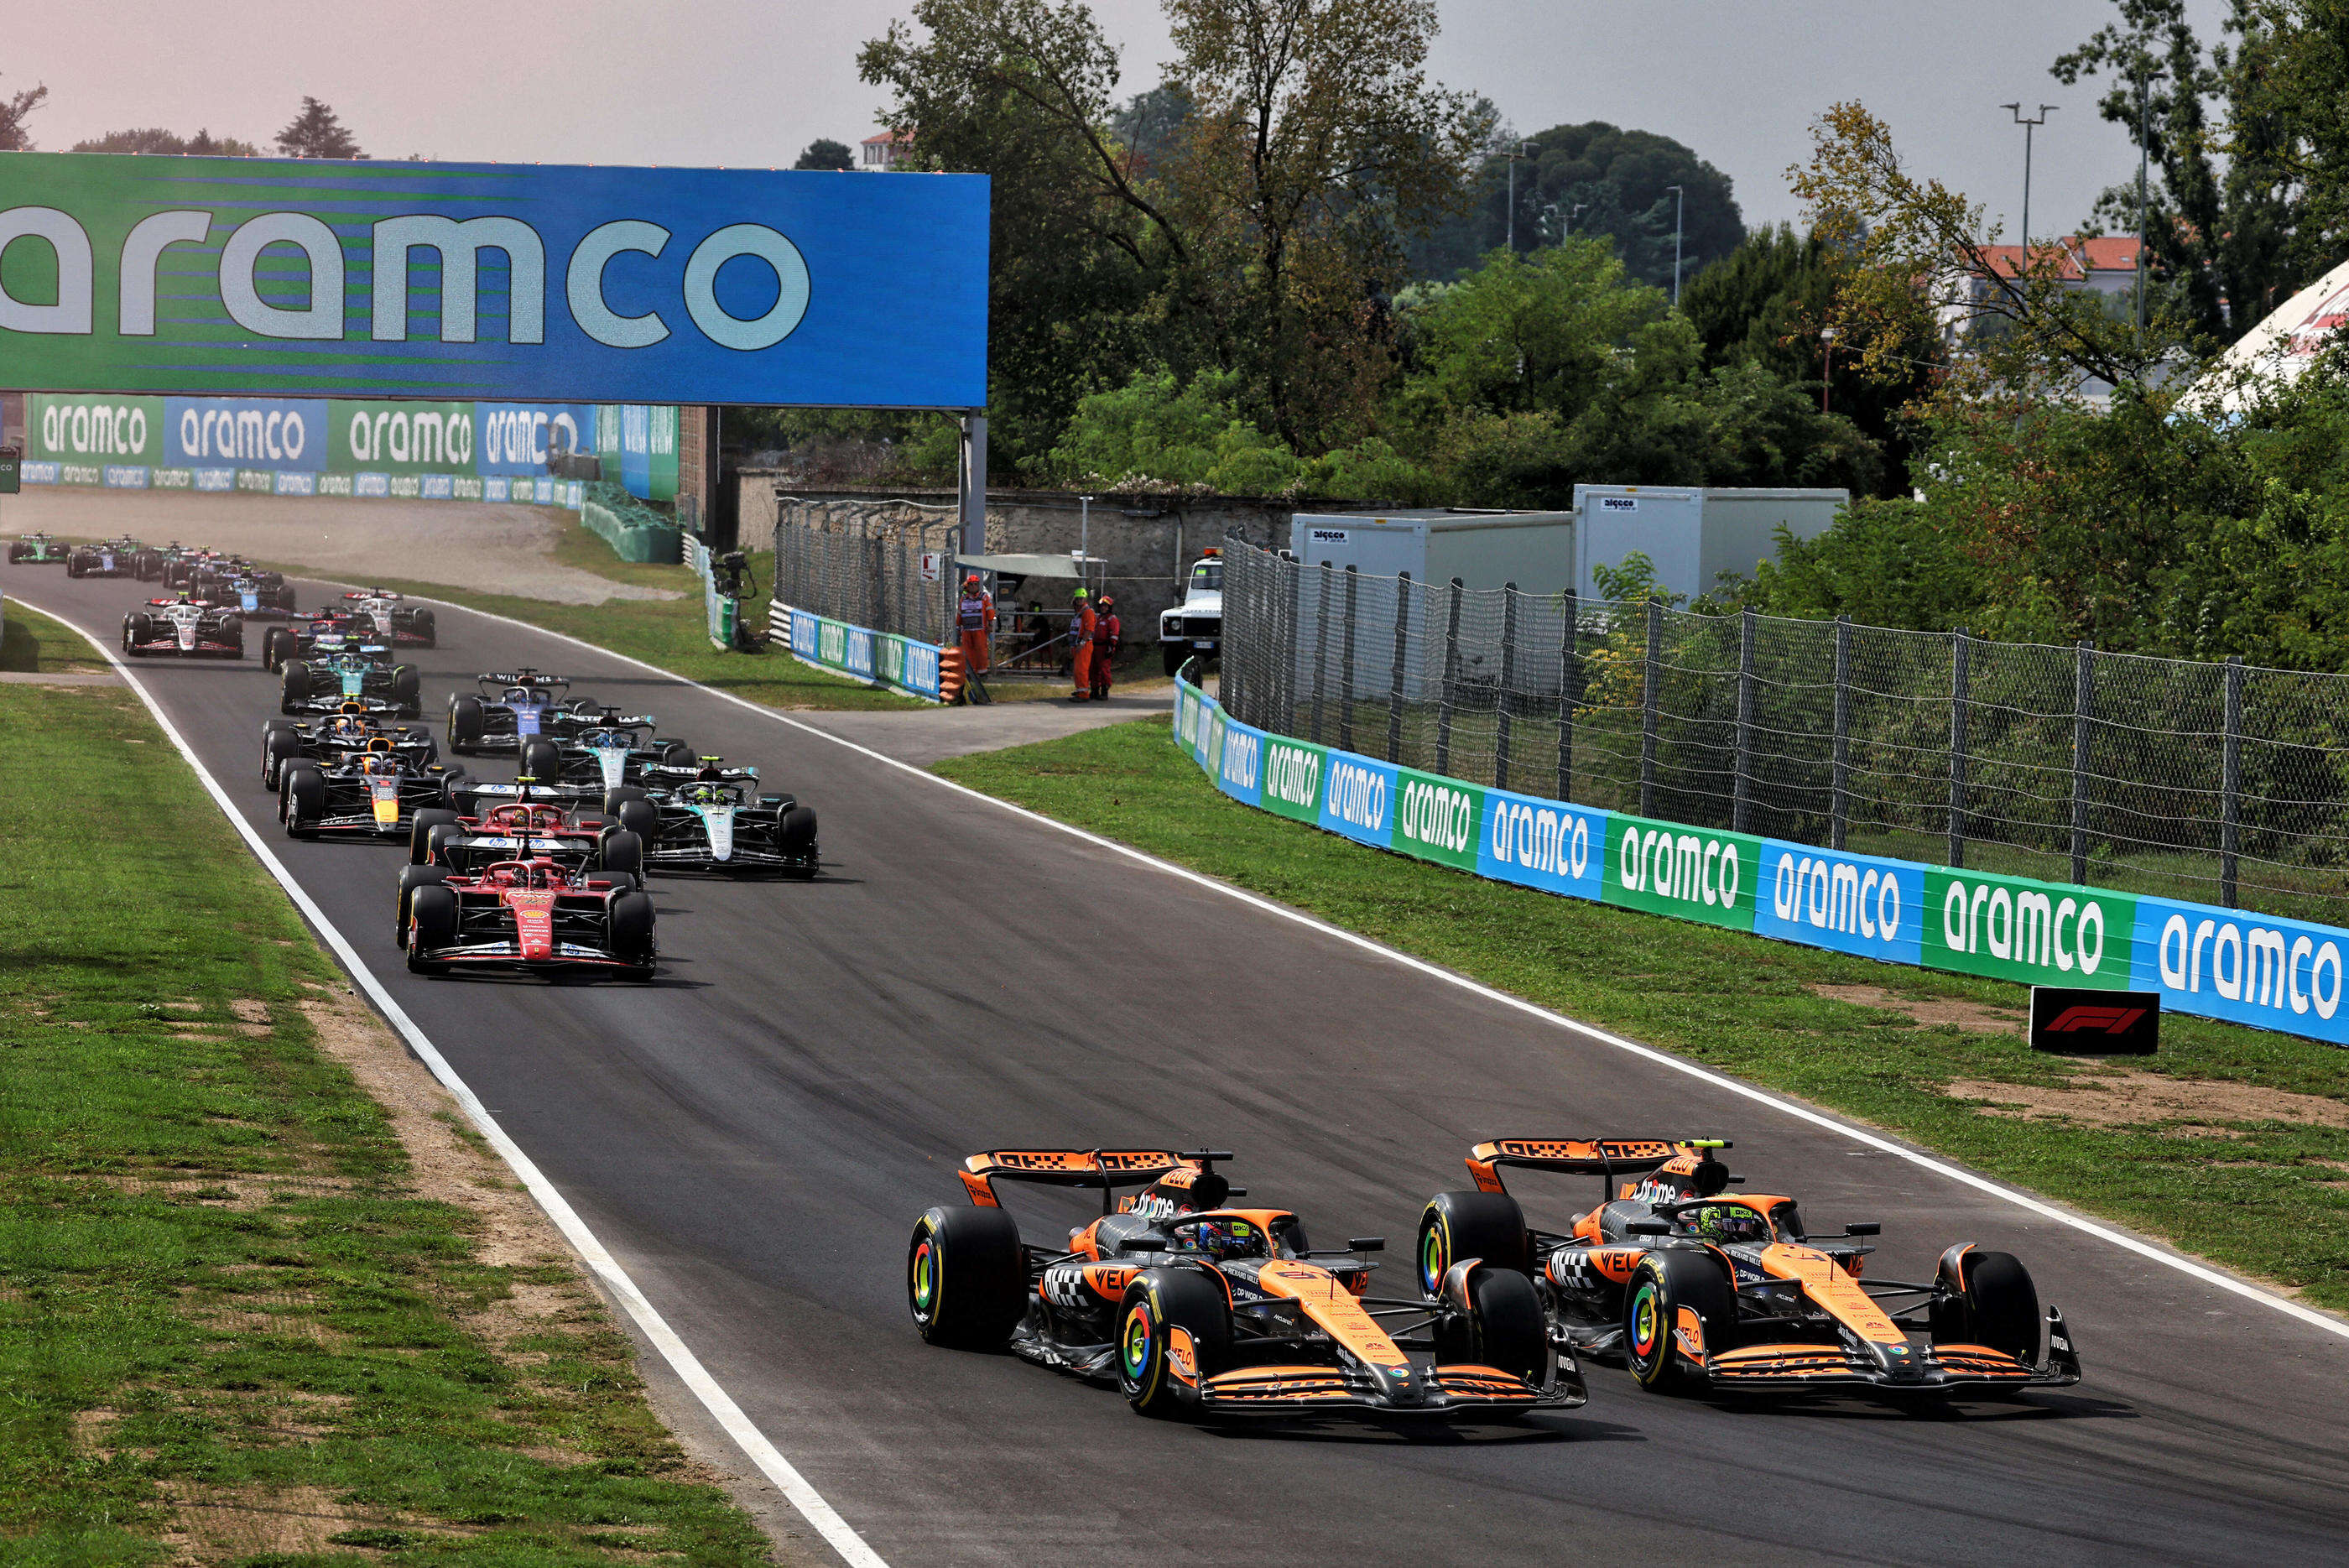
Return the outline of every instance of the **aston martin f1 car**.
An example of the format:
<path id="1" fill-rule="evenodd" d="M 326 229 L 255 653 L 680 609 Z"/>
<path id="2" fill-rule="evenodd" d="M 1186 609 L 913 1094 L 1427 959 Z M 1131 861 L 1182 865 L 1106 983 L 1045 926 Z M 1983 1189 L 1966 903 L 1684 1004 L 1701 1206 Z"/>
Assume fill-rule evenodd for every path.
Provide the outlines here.
<path id="1" fill-rule="evenodd" d="M 1228 1152 L 1100 1150 L 996 1150 L 969 1157 L 960 1176 L 972 1205 L 931 1208 L 916 1224 L 908 1251 L 907 1285 L 914 1326 L 930 1344 L 1009 1349 L 1029 1360 L 1119 1387 L 1142 1414 L 1276 1417 L 1478 1417 L 1578 1407 L 1588 1397 L 1573 1357 L 1545 1334 L 1540 1306 L 1528 1278 L 1505 1267 L 1464 1267 L 1455 1293 L 1427 1301 L 1382 1298 L 1367 1293 L 1379 1238 L 1354 1238 L 1343 1252 L 1309 1251 L 1301 1221 L 1288 1210 L 1229 1206 L 1244 1194 L 1213 1168 Z M 1066 1245 L 1031 1246 L 1000 1204 L 999 1180 L 1100 1191 L 1102 1215 L 1069 1231 Z"/>
<path id="2" fill-rule="evenodd" d="M 1445 1296 L 1461 1269 L 1500 1266 L 1529 1275 L 1545 1302 L 1552 1342 L 1595 1355 L 1620 1355 L 1643 1386 L 1661 1390 L 1701 1386 L 1721 1393 L 1855 1389 L 1908 1396 L 2066 1386 L 2079 1382 L 2080 1364 L 2062 1313 L 2051 1304 L 2043 1317 L 2032 1277 L 2013 1256 L 1961 1242 L 1944 1251 L 1932 1282 L 1861 1279 L 1878 1223 L 1853 1223 L 1837 1237 L 1808 1234 L 1794 1198 L 1729 1191 L 1740 1182 L 1714 1155 L 1728 1143 L 1705 1139 L 1532 1139 L 1481 1142 L 1466 1158 L 1478 1190 L 1440 1193 L 1424 1210 L 1419 1232 L 1419 1287 L 1431 1300 Z M 1598 1177 L 1601 1199 L 1563 1235 L 1531 1230 L 1499 1175 L 1505 1166 Z"/>
<path id="3" fill-rule="evenodd" d="M 483 874 L 492 865 L 505 861 L 549 860 L 571 870 L 616 879 L 617 873 L 641 879 L 643 845 L 637 836 L 597 814 L 571 813 L 553 803 L 514 802 L 491 805 L 478 816 L 463 816 L 444 808 L 417 811 L 411 824 L 409 865 L 402 868 L 399 880 L 399 939 L 404 945 L 411 892 L 417 888 Z"/>
<path id="4" fill-rule="evenodd" d="M 144 578 L 152 575 L 141 566 L 154 553 L 136 539 L 123 536 L 89 545 L 76 545 L 69 553 L 66 562 L 68 577 L 78 578 L 96 576 Z"/>
<path id="5" fill-rule="evenodd" d="M 288 659 L 280 666 L 282 714 L 331 713 L 348 699 L 378 699 L 389 705 L 401 719 L 421 717 L 420 677 L 416 666 L 394 662 L 388 649 L 372 643 L 315 650 L 311 658 Z"/>
<path id="6" fill-rule="evenodd" d="M 125 616 L 121 636 L 122 651 L 132 658 L 157 655 L 243 659 L 244 652 L 242 618 L 233 610 L 181 595 L 176 598 L 152 598 L 144 607 Z"/>
<path id="7" fill-rule="evenodd" d="M 346 699 L 332 712 L 307 722 L 280 716 L 264 721 L 261 776 L 263 786 L 275 793 L 284 767 L 302 760 L 316 763 L 323 768 L 372 750 L 377 740 L 389 741 L 391 751 L 419 770 L 440 760 L 437 743 L 426 726 L 396 726 L 386 722 L 386 705 Z"/>
<path id="8" fill-rule="evenodd" d="M 436 614 L 429 607 L 407 605 L 400 593 L 375 587 L 344 594 L 343 600 L 371 622 L 376 640 L 396 647 L 437 647 Z"/>
<path id="9" fill-rule="evenodd" d="M 299 760 L 284 763 L 279 774 L 279 817 L 292 836 L 309 839 L 323 833 L 407 841 L 417 810 L 448 805 L 467 782 L 463 768 L 434 763 L 419 764 L 398 753 L 389 738 L 378 738 L 363 753 L 349 755 L 331 764 Z"/>
<path id="10" fill-rule="evenodd" d="M 35 532 L 21 535 L 8 545 L 7 557 L 9 564 L 55 565 L 69 563 L 72 547 L 44 532 Z"/>
<path id="11" fill-rule="evenodd" d="M 444 973 L 461 969 L 509 969 L 648 981 L 655 975 L 657 958 L 653 903 L 626 872 L 588 877 L 544 858 L 495 861 L 475 877 L 453 877 L 406 891 L 408 967 L 418 973 Z"/>
<path id="12" fill-rule="evenodd" d="M 756 767 L 722 767 L 722 757 L 708 756 L 696 766 L 647 765 L 643 769 L 644 785 L 624 785 L 605 791 L 604 810 L 645 839 L 647 867 L 658 870 L 703 871 L 771 870 L 804 879 L 814 877 L 819 867 L 816 814 L 788 794 L 759 794 Z"/>
<path id="13" fill-rule="evenodd" d="M 586 699 L 568 699 L 569 680 L 524 666 L 515 670 L 486 672 L 477 677 L 477 694 L 451 694 L 447 716 L 450 749 L 460 755 L 489 752 L 520 752 L 529 738 L 567 732 L 580 722 L 583 711 L 593 711 Z"/>

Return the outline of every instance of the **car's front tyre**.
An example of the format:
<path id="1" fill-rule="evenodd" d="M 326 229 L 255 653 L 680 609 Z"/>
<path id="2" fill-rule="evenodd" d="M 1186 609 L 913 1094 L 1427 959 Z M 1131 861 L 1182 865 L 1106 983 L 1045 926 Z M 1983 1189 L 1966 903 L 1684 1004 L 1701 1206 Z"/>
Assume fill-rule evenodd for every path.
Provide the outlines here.
<path id="1" fill-rule="evenodd" d="M 1016 1220 L 999 1208 L 939 1206 L 928 1210 L 916 1222 L 908 1248 L 906 1273 L 909 1309 L 916 1330 L 926 1343 L 968 1348 L 994 1348 L 1003 1344 L 1026 1311 L 1029 1277 Z"/>

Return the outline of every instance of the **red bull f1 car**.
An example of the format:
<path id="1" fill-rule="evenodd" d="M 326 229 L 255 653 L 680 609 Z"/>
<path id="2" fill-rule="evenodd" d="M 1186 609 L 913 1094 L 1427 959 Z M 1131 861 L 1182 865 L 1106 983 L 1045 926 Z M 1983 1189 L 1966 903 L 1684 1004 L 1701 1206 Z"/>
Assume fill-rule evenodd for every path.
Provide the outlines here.
<path id="1" fill-rule="evenodd" d="M 970 1157 L 960 1175 L 971 1205 L 931 1208 L 916 1224 L 907 1257 L 907 1295 L 916 1329 L 931 1344 L 1009 1350 L 1030 1361 L 1118 1387 L 1142 1414 L 1249 1417 L 1494 1417 L 1579 1407 L 1587 1397 L 1572 1355 L 1549 1341 L 1530 1281 L 1499 1266 L 1464 1269 L 1458 1293 L 1432 1300 L 1385 1299 L 1367 1293 L 1379 1238 L 1355 1238 L 1343 1253 L 1313 1251 L 1294 1212 L 1234 1205 L 1244 1195 L 1213 1168 L 1232 1156 L 1211 1150 L 997 1150 Z M 1032 1246 L 1000 1204 L 999 1181 L 1100 1191 L 1102 1215 L 1069 1231 L 1065 1244 Z"/>
<path id="2" fill-rule="evenodd" d="M 436 763 L 419 765 L 397 752 L 390 738 L 378 738 L 363 752 L 330 763 L 298 759 L 281 765 L 278 816 L 293 837 L 310 838 L 324 834 L 407 842 L 418 810 L 446 806 L 466 786 L 465 770 Z"/>
<path id="3" fill-rule="evenodd" d="M 1716 1157 L 1721 1140 L 1509 1138 L 1478 1144 L 1466 1159 L 1478 1189 L 1439 1194 L 1425 1209 L 1419 1232 L 1419 1286 L 1432 1299 L 1443 1297 L 1462 1268 L 1500 1266 L 1531 1277 L 1545 1303 L 1552 1342 L 1595 1355 L 1619 1356 L 1646 1388 L 1705 1387 L 1715 1393 L 1864 1390 L 1909 1397 L 2066 1386 L 2079 1382 L 2081 1366 L 2061 1312 L 2041 1308 L 2032 1277 L 2013 1256 L 1960 1242 L 1943 1252 L 1932 1282 L 1862 1279 L 1877 1223 L 1850 1224 L 1840 1236 L 1809 1234 L 1793 1197 L 1729 1191 L 1740 1182 Z M 1601 1199 L 1563 1235 L 1531 1230 L 1499 1174 L 1509 1167 L 1599 1178 Z"/>
<path id="4" fill-rule="evenodd" d="M 394 726 L 384 722 L 384 707 L 347 699 L 331 713 L 307 722 L 282 717 L 264 721 L 261 776 L 263 787 L 276 792 L 284 768 L 303 760 L 326 766 L 377 748 L 375 741 L 389 741 L 391 750 L 419 770 L 439 760 L 437 742 L 423 726 Z"/>
<path id="5" fill-rule="evenodd" d="M 423 974 L 488 969 L 650 981 L 657 971 L 653 903 L 627 872 L 588 875 L 543 858 L 494 861 L 475 877 L 457 877 L 407 890 L 406 945 L 409 970 Z"/>
<path id="6" fill-rule="evenodd" d="M 145 607 L 125 616 L 121 635 L 121 649 L 130 657 L 161 656 L 241 659 L 244 656 L 243 620 L 233 610 L 181 595 L 178 598 L 150 598 Z"/>

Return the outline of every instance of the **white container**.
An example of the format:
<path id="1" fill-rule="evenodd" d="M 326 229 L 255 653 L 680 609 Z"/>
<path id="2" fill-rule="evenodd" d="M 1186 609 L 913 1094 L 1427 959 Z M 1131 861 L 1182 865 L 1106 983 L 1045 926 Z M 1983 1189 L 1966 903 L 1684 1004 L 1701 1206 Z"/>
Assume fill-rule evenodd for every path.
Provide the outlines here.
<path id="1" fill-rule="evenodd" d="M 1826 531 L 1850 499 L 1846 489 L 1717 488 L 1577 484 L 1574 512 L 1581 525 L 1575 532 L 1575 587 L 1584 597 L 1599 597 L 1593 567 L 1618 567 L 1632 551 L 1643 552 L 1653 565 L 1657 582 L 1666 592 L 1692 598 L 1715 589 L 1723 570 L 1751 578 L 1760 562 L 1778 556 L 1776 531 L 1782 524 L 1797 539 L 1810 539 Z"/>

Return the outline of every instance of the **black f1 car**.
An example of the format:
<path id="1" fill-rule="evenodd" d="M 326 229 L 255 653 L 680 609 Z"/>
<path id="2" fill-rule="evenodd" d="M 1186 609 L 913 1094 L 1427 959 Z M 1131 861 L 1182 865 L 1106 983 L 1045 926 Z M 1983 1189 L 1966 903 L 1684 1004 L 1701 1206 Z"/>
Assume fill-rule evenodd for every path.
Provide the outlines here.
<path id="1" fill-rule="evenodd" d="M 429 607 L 408 605 L 400 593 L 377 587 L 346 593 L 342 599 L 371 625 L 375 639 L 392 647 L 437 647 L 437 628 L 434 611 Z"/>
<path id="2" fill-rule="evenodd" d="M 202 567 L 194 575 L 191 591 L 196 597 L 235 607 L 248 619 L 291 620 L 300 618 L 294 590 L 280 573 L 259 570 L 242 561 Z"/>
<path id="3" fill-rule="evenodd" d="M 393 726 L 384 722 L 385 706 L 347 699 L 331 712 L 306 722 L 281 716 L 264 721 L 261 776 L 263 787 L 276 792 L 283 769 L 291 763 L 307 760 L 325 767 L 371 750 L 378 740 L 388 740 L 392 752 L 419 770 L 439 760 L 438 743 L 424 726 Z"/>
<path id="4" fill-rule="evenodd" d="M 9 543 L 6 558 L 10 564 L 52 565 L 69 564 L 73 547 L 44 532 L 24 534 Z"/>
<path id="5" fill-rule="evenodd" d="M 136 539 L 122 536 L 90 545 L 74 546 L 66 561 L 68 577 L 78 578 L 94 576 L 146 578 L 154 574 L 143 568 L 150 558 L 160 563 L 160 556 Z"/>
<path id="6" fill-rule="evenodd" d="M 1342 1253 L 1309 1251 L 1300 1220 L 1290 1211 L 1226 1206 L 1244 1194 L 1213 1168 L 1231 1155 L 1210 1150 L 1000 1150 L 971 1156 L 960 1175 L 973 1207 L 933 1207 L 917 1220 L 909 1247 L 906 1284 L 915 1327 L 931 1344 L 997 1348 L 1099 1382 L 1116 1382 L 1137 1412 L 1246 1416 L 1486 1417 L 1577 1407 L 1588 1397 L 1570 1352 L 1561 1353 L 1544 1332 L 1540 1305 L 1526 1275 L 1499 1266 L 1464 1269 L 1456 1296 L 1394 1301 L 1366 1293 L 1379 1238 L 1355 1238 Z M 1100 1190 L 1102 1216 L 1070 1231 L 1066 1246 L 1033 1247 L 1000 1205 L 998 1180 Z M 1147 1189 L 1120 1199 L 1118 1188 Z"/>
<path id="7" fill-rule="evenodd" d="M 642 878 L 642 840 L 598 814 L 574 814 L 554 804 L 524 800 L 489 805 L 477 816 L 462 816 L 448 809 L 419 810 L 411 821 L 409 865 L 402 869 L 399 881 L 399 939 L 404 944 L 411 892 L 416 888 L 482 874 L 494 863 L 514 860 L 549 860 L 575 872 L 592 872 L 607 877 L 620 872 Z"/>
<path id="8" fill-rule="evenodd" d="M 523 666 L 516 670 L 486 672 L 477 677 L 477 694 L 451 694 L 448 712 L 448 731 L 451 751 L 459 754 L 520 751 L 530 738 L 570 733 L 595 708 L 590 700 L 567 698 L 568 680 Z"/>
<path id="9" fill-rule="evenodd" d="M 1597 1355 L 1621 1355 L 1640 1384 L 1654 1390 L 1702 1386 L 1718 1392 L 1858 1389 L 1929 1397 L 1959 1391 L 2075 1385 L 2081 1366 L 2062 1314 L 2051 1305 L 2043 1318 L 2032 1277 L 2013 1256 L 1960 1242 L 1943 1252 L 1934 1282 L 1861 1281 L 1877 1223 L 1850 1224 L 1841 1236 L 1811 1237 L 1792 1197 L 1728 1191 L 1740 1182 L 1714 1155 L 1720 1139 L 1499 1139 L 1477 1145 L 1466 1159 L 1478 1190 L 1440 1193 L 1424 1210 L 1419 1232 L 1419 1286 L 1431 1299 L 1445 1296 L 1463 1269 L 1500 1266 L 1532 1277 L 1547 1308 L 1552 1342 Z M 1601 1199 L 1563 1235 L 1531 1230 L 1498 1174 L 1505 1166 L 1598 1177 Z"/>
<path id="10" fill-rule="evenodd" d="M 202 547 L 183 545 L 173 540 L 160 551 L 159 575 L 167 589 L 191 589 L 198 572 L 206 566 L 227 559 L 223 553 Z"/>
<path id="11" fill-rule="evenodd" d="M 545 858 L 501 860 L 485 867 L 478 876 L 456 877 L 402 890 L 407 905 L 405 944 L 409 970 L 422 974 L 489 968 L 651 981 L 657 960 L 653 902 L 626 872 L 588 876 Z"/>
<path id="12" fill-rule="evenodd" d="M 309 658 L 287 659 L 281 666 L 281 713 L 334 713 L 345 700 L 373 698 L 388 704 L 401 719 L 421 717 L 420 677 L 416 666 L 394 662 L 388 649 L 371 643 L 315 649 Z"/>
<path id="13" fill-rule="evenodd" d="M 181 595 L 177 598 L 151 598 L 144 607 L 125 616 L 121 636 L 122 651 L 132 658 L 157 655 L 243 659 L 244 652 L 242 618 L 233 610 Z"/>
<path id="14" fill-rule="evenodd" d="M 788 794 L 759 794 L 756 767 L 722 767 L 722 757 L 707 756 L 696 766 L 647 765 L 642 769 L 643 786 L 622 785 L 604 792 L 604 810 L 646 840 L 647 867 L 658 870 L 710 871 L 769 870 L 803 879 L 814 877 L 819 867 L 816 813 Z"/>
<path id="15" fill-rule="evenodd" d="M 378 738 L 365 753 L 353 753 L 331 763 L 299 759 L 282 763 L 279 774 L 279 816 L 292 836 L 309 839 L 323 833 L 407 841 L 418 810 L 448 806 L 466 784 L 464 769 L 436 763 L 419 764 L 400 754 L 390 738 Z"/>

